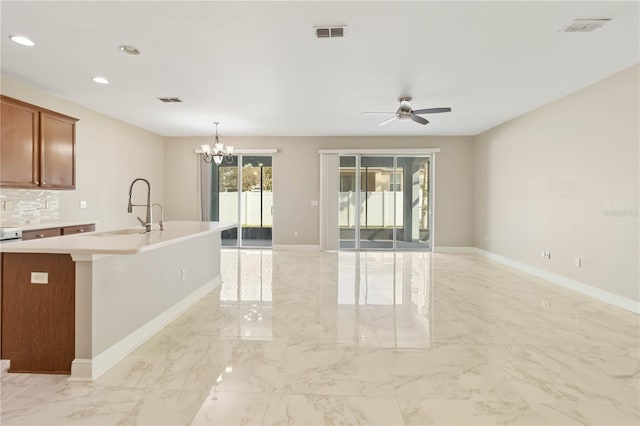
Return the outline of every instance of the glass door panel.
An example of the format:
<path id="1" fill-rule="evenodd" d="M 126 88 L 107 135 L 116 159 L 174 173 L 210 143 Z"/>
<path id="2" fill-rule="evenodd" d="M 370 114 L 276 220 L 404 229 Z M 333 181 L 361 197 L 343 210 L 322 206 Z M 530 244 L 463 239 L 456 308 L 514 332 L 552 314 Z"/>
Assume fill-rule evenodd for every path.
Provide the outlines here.
<path id="1" fill-rule="evenodd" d="M 234 156 L 229 163 L 226 159 L 219 167 L 214 166 L 212 187 L 218 191 L 217 198 L 215 193 L 213 199 L 214 204 L 213 209 L 213 220 L 224 222 L 238 223 L 238 217 L 239 198 L 238 187 L 238 157 Z M 222 246 L 237 246 L 238 228 L 232 228 L 221 233 L 221 242 Z"/>
<path id="2" fill-rule="evenodd" d="M 272 179 L 272 158 L 268 156 L 256 156 L 242 155 L 242 168 L 241 216 L 240 221 L 242 228 L 241 246 L 246 247 L 270 247 L 272 243 L 272 210 L 273 202 Z"/>
<path id="3" fill-rule="evenodd" d="M 394 156 L 361 156 L 360 161 L 360 220 L 359 237 L 361 249 L 394 249 L 395 224 L 398 218 L 394 212 L 396 204 L 395 197 L 397 185 L 402 185 L 394 171 Z"/>
<path id="4" fill-rule="evenodd" d="M 397 211 L 397 235 L 396 248 L 400 250 L 431 250 L 431 231 L 430 227 L 431 221 L 431 198 L 429 181 L 430 177 L 430 158 L 415 156 L 397 156 L 397 172 L 402 175 L 405 185 L 398 187 L 397 202 L 400 207 Z"/>
<path id="5" fill-rule="evenodd" d="M 339 249 L 356 249 L 356 221 L 358 217 L 356 200 L 359 177 L 356 174 L 356 156 L 340 156 L 339 179 L 339 191 L 338 200 L 339 210 L 338 215 L 339 237 Z"/>

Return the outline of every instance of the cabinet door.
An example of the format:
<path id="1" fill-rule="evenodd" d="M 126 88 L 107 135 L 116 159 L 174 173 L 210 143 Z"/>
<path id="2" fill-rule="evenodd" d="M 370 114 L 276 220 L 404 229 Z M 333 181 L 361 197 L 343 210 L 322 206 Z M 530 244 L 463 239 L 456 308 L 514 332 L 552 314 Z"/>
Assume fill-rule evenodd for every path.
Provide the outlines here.
<path id="1" fill-rule="evenodd" d="M 61 228 L 50 228 L 46 229 L 42 229 L 27 231 L 23 231 L 22 236 L 22 240 L 27 240 L 59 236 L 63 234 Z"/>
<path id="2" fill-rule="evenodd" d="M 68 254 L 48 254 L 2 253 L 2 276 L 1 353 L 2 359 L 11 359 L 10 372 L 70 373 L 72 363 L 75 357 L 75 264 Z M 47 274 L 47 284 L 33 284 L 31 273 L 36 271 Z"/>
<path id="3" fill-rule="evenodd" d="M 39 147 L 38 140 L 38 122 L 39 116 L 37 108 L 28 104 L 2 97 L 1 104 L 0 175 L 0 185 L 8 187 L 20 187 L 24 188 L 37 187 L 39 183 L 38 151 Z"/>
<path id="4" fill-rule="evenodd" d="M 93 224 L 84 224 L 86 225 L 71 226 L 62 228 L 62 235 L 71 235 L 79 233 L 90 232 L 96 231 L 95 230 L 95 225 Z"/>
<path id="5" fill-rule="evenodd" d="M 75 120 L 71 118 L 46 111 L 40 111 L 40 149 L 41 187 L 57 189 L 75 189 Z"/>

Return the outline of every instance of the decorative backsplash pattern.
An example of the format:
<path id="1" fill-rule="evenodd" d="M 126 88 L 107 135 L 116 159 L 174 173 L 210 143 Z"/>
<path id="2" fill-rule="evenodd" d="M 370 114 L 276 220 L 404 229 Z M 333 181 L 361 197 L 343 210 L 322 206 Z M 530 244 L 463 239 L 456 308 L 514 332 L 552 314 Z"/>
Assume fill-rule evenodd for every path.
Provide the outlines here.
<path id="1" fill-rule="evenodd" d="M 18 226 L 54 222 L 59 221 L 59 196 L 57 191 L 47 190 L 19 189 L 3 189 L 0 193 L 0 224 L 3 226 Z"/>

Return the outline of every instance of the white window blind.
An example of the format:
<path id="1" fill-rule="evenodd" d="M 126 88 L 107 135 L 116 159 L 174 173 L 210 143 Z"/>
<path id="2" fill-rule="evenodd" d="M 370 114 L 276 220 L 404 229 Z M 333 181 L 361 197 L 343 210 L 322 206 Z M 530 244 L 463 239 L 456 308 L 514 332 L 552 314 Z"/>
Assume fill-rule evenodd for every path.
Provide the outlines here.
<path id="1" fill-rule="evenodd" d="M 338 205 L 339 183 L 339 155 L 336 153 L 321 153 L 320 158 L 320 240 L 321 250 L 338 250 Z"/>

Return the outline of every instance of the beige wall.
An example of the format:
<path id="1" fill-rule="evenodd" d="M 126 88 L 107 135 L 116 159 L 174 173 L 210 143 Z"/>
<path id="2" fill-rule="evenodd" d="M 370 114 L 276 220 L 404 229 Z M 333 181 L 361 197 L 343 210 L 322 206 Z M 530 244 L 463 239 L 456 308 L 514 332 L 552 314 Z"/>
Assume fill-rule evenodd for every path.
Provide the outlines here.
<path id="1" fill-rule="evenodd" d="M 473 222 L 472 165 L 473 149 L 471 137 L 222 137 L 221 142 L 239 148 L 276 148 L 280 151 L 273 156 L 274 214 L 274 245 L 319 245 L 319 208 L 310 205 L 312 200 L 319 200 L 319 149 L 360 148 L 440 148 L 441 152 L 436 155 L 436 172 L 435 229 L 437 246 L 471 246 L 473 237 Z M 173 220 L 195 220 L 199 218 L 197 173 L 198 157 L 193 151 L 202 144 L 211 142 L 211 138 L 167 138 L 165 144 L 165 166 L 167 217 Z M 298 237 L 293 236 L 298 231 Z"/>
<path id="2" fill-rule="evenodd" d="M 475 209 L 474 240 L 476 246 L 489 251 L 581 282 L 636 301 L 640 300 L 639 254 L 639 90 L 639 67 L 637 65 L 593 85 L 501 125 L 476 137 L 474 156 Z M 542 259 L 539 253 L 544 250 L 551 250 L 551 260 Z M 582 258 L 582 268 L 574 267 L 574 258 Z"/>
<path id="3" fill-rule="evenodd" d="M 72 221 L 79 220 L 96 221 L 99 229 L 111 229 L 138 225 L 134 214 L 127 214 L 128 189 L 132 180 L 137 177 L 146 177 L 152 183 L 152 201 L 163 203 L 164 191 L 164 160 L 163 137 L 72 103 L 9 77 L 2 75 L 1 92 L 5 95 L 68 115 L 79 118 L 76 130 L 76 191 L 59 191 L 59 219 L 63 221 Z M 134 193 L 144 199 L 142 184 Z M 87 208 L 81 210 L 79 206 L 80 200 L 87 200 Z M 136 212 L 144 218 L 144 210 Z"/>

